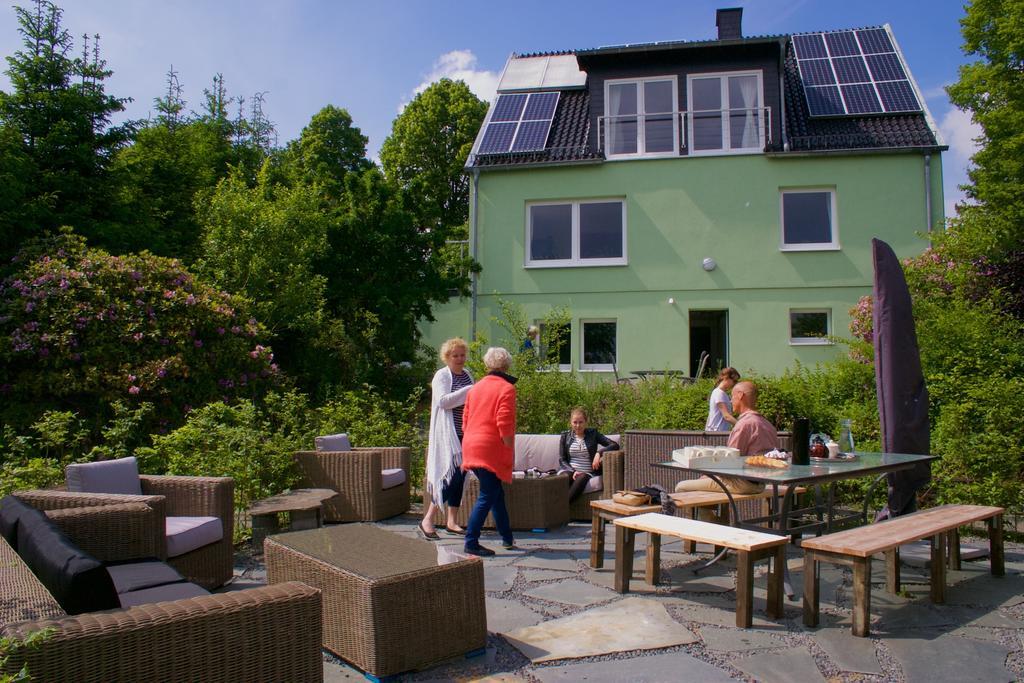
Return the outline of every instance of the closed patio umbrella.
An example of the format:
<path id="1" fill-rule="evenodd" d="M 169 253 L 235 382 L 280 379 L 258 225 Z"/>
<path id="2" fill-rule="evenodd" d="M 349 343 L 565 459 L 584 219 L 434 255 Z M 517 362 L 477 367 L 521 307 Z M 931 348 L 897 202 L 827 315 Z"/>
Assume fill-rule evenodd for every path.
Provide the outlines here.
<path id="1" fill-rule="evenodd" d="M 928 454 L 930 449 L 929 406 L 928 392 L 923 377 L 912 309 L 911 298 L 900 262 L 889 245 L 881 240 L 873 239 L 874 289 L 873 326 L 876 385 L 883 451 L 893 453 Z M 888 515 L 883 511 L 879 517 L 896 516 L 916 510 L 916 491 L 930 480 L 930 463 L 918 463 L 911 469 L 888 474 Z"/>

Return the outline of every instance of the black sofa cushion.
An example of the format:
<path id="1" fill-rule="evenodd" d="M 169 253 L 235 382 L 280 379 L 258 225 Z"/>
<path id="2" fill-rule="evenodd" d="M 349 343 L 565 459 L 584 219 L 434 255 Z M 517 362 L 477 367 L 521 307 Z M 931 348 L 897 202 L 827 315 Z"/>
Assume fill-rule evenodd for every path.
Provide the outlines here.
<path id="1" fill-rule="evenodd" d="M 20 515 L 17 530 L 17 552 L 29 568 L 68 614 L 76 614 L 118 608 L 120 604 L 113 582 L 106 568 L 100 561 L 79 549 L 43 512 L 31 508 Z"/>
<path id="2" fill-rule="evenodd" d="M 0 533 L 13 550 L 17 551 L 17 533 L 19 520 L 24 511 L 33 509 L 12 495 L 8 495 L 0 500 Z"/>
<path id="3" fill-rule="evenodd" d="M 178 582 L 127 592 L 120 595 L 121 605 L 126 608 L 136 606 L 210 595 L 208 591 L 194 583 L 186 582 Z"/>
<path id="4" fill-rule="evenodd" d="M 185 582 L 185 578 L 167 563 L 154 559 L 132 560 L 105 564 L 113 582 L 116 590 L 119 595 L 132 591 L 146 589 L 169 584 Z"/>

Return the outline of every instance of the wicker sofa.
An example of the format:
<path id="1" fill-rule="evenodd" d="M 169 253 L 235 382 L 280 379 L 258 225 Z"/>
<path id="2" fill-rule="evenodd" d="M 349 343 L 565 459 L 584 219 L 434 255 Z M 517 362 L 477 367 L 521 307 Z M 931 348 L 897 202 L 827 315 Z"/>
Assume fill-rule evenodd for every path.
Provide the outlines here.
<path id="1" fill-rule="evenodd" d="M 141 532 L 152 538 L 155 546 L 152 556 L 166 561 L 189 580 L 209 590 L 222 585 L 230 579 L 233 571 L 234 483 L 230 477 L 204 477 L 139 475 L 143 495 L 89 493 L 52 490 L 19 491 L 18 497 L 34 507 L 45 511 L 141 502 L 150 507 L 155 513 L 149 522 L 149 527 Z M 215 517 L 221 519 L 222 533 L 220 540 L 177 556 L 167 558 L 167 517 Z M 88 536 L 87 544 L 95 533 L 83 528 L 79 537 Z M 102 544 L 105 539 L 95 539 Z"/>
<path id="2" fill-rule="evenodd" d="M 67 594 L 58 592 L 70 610 L 81 613 L 70 615 L 7 540 L 7 527 L 0 543 L 0 636 L 20 640 L 43 628 L 51 632 L 37 647 L 15 650 L 2 670 L 14 674 L 25 664 L 34 682 L 47 682 L 212 681 L 322 681 L 321 630 L 321 596 L 318 590 L 296 582 L 210 595 L 194 584 L 173 584 L 191 588 L 196 597 L 153 602 L 136 599 L 131 607 L 88 612 L 72 608 Z M 152 557 L 157 544 L 151 532 L 157 515 L 151 506 L 135 501 L 90 507 L 56 509 L 45 513 L 71 544 L 107 566 L 124 567 L 119 561 Z M 12 537 L 23 553 L 39 538 L 26 540 L 26 533 L 16 529 Z M 160 572 L 161 562 L 141 562 L 143 579 Z M 126 600 L 118 587 L 121 604 L 134 601 Z M 65 583 L 73 589 L 82 584 Z"/>
<path id="3" fill-rule="evenodd" d="M 602 498 L 610 498 L 615 491 L 622 489 L 623 477 L 623 452 L 609 451 L 602 454 L 602 475 L 592 479 L 587 491 L 570 505 L 568 501 L 569 480 L 566 474 L 541 477 L 526 477 L 523 473 L 533 468 L 545 472 L 559 469 L 559 435 L 517 434 L 513 482 L 503 485 L 506 504 L 513 530 L 549 529 L 564 525 L 569 519 L 591 521 L 590 501 Z M 456 520 L 464 526 L 479 494 L 479 484 L 471 473 L 467 478 L 462 503 Z M 441 525 L 445 522 L 443 510 L 437 510 L 434 524 Z M 494 527 L 493 518 L 489 516 L 484 526 Z M 618 436 L 613 435 L 608 438 L 619 442 Z"/>
<path id="4" fill-rule="evenodd" d="M 323 503 L 324 520 L 330 522 L 376 521 L 405 513 L 410 508 L 410 449 L 406 447 L 366 447 L 340 451 L 324 450 L 295 452 L 294 457 L 300 472 L 300 487 L 333 489 L 339 493 Z M 385 488 L 385 474 L 396 470 L 401 470 L 406 474 L 401 483 Z"/>

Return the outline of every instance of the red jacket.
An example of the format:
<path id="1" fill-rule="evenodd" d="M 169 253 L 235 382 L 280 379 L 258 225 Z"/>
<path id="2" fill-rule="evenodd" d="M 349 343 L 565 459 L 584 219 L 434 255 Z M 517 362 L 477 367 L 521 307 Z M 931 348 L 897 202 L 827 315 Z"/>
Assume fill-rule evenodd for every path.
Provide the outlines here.
<path id="1" fill-rule="evenodd" d="M 482 468 L 492 471 L 501 481 L 511 482 L 514 456 L 514 448 L 505 445 L 500 438 L 515 435 L 516 395 L 514 384 L 500 375 L 489 374 L 476 383 L 468 392 L 463 414 L 463 439 L 462 443 L 463 459 L 462 469 Z"/>

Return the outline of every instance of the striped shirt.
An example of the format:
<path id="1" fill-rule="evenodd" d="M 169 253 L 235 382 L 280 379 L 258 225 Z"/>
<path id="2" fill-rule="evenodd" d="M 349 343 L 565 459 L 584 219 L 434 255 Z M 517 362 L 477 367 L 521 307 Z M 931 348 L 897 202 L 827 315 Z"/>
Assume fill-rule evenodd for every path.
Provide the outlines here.
<path id="1" fill-rule="evenodd" d="M 571 437 L 572 440 L 568 449 L 571 467 L 576 471 L 588 473 L 593 473 L 593 459 L 590 455 L 583 437 L 579 437 L 574 434 Z"/>
<path id="2" fill-rule="evenodd" d="M 452 373 L 452 392 L 453 392 L 473 384 L 472 380 L 468 372 L 464 371 L 458 374 Z M 463 439 L 463 417 L 464 405 L 460 405 L 452 409 L 453 416 L 456 433 L 460 441 Z"/>

